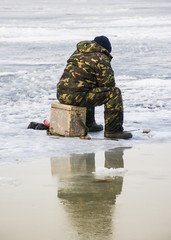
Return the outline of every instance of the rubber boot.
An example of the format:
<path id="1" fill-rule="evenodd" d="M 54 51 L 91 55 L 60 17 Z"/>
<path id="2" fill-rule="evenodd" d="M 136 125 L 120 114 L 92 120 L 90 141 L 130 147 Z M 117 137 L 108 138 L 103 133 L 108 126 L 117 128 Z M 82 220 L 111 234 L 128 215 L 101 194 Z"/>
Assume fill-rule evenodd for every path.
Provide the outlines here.
<path id="1" fill-rule="evenodd" d="M 124 131 L 118 132 L 109 132 L 105 131 L 104 135 L 106 138 L 117 139 L 128 139 L 132 138 L 132 134 L 129 132 Z"/>
<path id="2" fill-rule="evenodd" d="M 86 125 L 88 128 L 90 133 L 91 132 L 95 132 L 102 131 L 103 129 L 103 125 L 99 124 L 96 123 L 95 118 L 95 109 L 94 107 L 92 108 L 87 108 L 86 121 Z"/>

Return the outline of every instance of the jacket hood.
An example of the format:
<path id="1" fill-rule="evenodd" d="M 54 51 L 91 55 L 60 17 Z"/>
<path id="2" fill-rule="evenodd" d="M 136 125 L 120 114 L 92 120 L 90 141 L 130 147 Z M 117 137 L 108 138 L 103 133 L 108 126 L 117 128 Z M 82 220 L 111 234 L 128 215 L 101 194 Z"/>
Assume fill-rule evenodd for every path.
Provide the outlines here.
<path id="1" fill-rule="evenodd" d="M 98 52 L 103 53 L 108 56 L 110 60 L 113 58 L 111 54 L 104 48 L 100 45 L 94 41 L 82 41 L 77 44 L 77 49 L 79 52 L 90 53 Z"/>

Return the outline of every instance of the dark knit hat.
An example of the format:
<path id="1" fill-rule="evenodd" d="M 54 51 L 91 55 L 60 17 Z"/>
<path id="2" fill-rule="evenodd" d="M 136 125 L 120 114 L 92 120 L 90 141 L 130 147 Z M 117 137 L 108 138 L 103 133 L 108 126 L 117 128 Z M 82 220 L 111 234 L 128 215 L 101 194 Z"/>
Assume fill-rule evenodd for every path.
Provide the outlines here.
<path id="1" fill-rule="evenodd" d="M 111 44 L 109 40 L 106 36 L 98 36 L 94 38 L 94 41 L 103 47 L 110 52 L 111 52 L 112 49 Z"/>

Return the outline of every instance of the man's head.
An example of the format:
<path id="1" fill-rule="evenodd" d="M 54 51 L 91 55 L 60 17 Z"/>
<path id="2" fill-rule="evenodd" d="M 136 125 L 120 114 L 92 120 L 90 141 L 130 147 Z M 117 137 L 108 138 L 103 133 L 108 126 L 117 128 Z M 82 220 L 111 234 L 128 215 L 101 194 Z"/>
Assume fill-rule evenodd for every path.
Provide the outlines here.
<path id="1" fill-rule="evenodd" d="M 104 48 L 111 53 L 112 48 L 111 45 L 110 41 L 109 40 L 106 36 L 98 36 L 94 38 L 94 41 L 100 45 Z"/>

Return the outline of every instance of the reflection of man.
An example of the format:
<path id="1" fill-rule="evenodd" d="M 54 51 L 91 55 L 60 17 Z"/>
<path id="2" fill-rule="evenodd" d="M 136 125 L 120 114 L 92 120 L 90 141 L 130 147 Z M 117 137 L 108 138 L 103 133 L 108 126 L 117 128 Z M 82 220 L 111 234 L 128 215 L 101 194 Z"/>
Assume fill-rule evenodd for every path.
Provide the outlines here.
<path id="1" fill-rule="evenodd" d="M 112 233 L 112 217 L 113 213 L 112 209 L 115 203 L 116 196 L 120 194 L 122 189 L 123 177 L 119 176 L 113 178 L 100 180 L 95 179 L 93 174 L 91 173 L 95 171 L 95 158 L 94 153 L 90 154 L 85 154 L 79 155 L 75 154 L 70 156 L 70 174 L 64 175 L 62 177 L 58 191 L 58 196 L 64 204 L 65 208 L 68 213 L 74 227 L 77 231 L 79 236 L 78 239 L 93 239 L 93 240 L 107 239 L 109 240 Z M 105 153 L 105 167 L 114 168 L 121 168 L 124 166 L 123 161 L 123 152 L 124 148 L 119 148 Z M 51 163 L 55 166 L 55 157 Z M 53 171 L 53 165 L 52 168 Z"/>
<path id="2" fill-rule="evenodd" d="M 114 151 L 109 151 L 105 152 L 105 167 L 108 168 L 124 168 L 123 155 L 123 150 L 126 148 L 119 147 L 113 150 Z"/>

